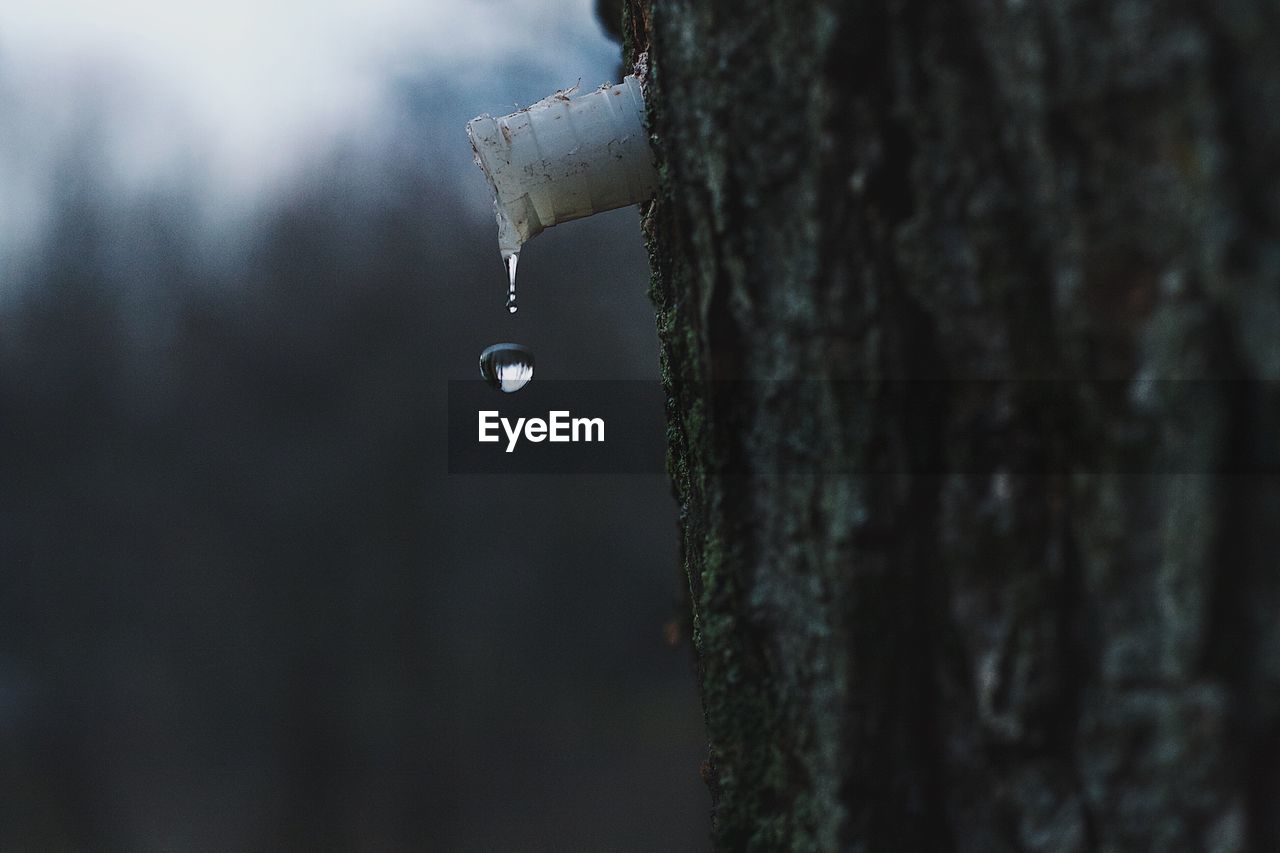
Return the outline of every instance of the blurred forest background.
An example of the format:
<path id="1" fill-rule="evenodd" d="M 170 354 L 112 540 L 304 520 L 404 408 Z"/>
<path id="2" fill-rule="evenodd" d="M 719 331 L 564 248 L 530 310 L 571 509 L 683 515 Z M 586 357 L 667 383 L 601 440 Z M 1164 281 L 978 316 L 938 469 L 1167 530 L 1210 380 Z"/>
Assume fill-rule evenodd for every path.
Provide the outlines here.
<path id="1" fill-rule="evenodd" d="M 472 161 L 462 125 L 477 112 L 502 113 L 578 81 L 590 87 L 616 76 L 618 52 L 584 2 L 407 3 L 199 4 L 180 10 L 135 0 L 86 14 L 68 2 L 0 6 L 0 850 L 703 850 L 708 799 L 697 773 L 704 738 L 687 651 L 663 643 L 678 591 L 675 512 L 666 477 L 447 476 L 444 440 L 446 381 L 473 377 L 482 347 L 515 339 L 538 353 L 538 378 L 656 378 L 658 358 L 636 212 L 620 211 L 547 232 L 522 255 L 519 315 L 508 317 L 488 189 Z"/>

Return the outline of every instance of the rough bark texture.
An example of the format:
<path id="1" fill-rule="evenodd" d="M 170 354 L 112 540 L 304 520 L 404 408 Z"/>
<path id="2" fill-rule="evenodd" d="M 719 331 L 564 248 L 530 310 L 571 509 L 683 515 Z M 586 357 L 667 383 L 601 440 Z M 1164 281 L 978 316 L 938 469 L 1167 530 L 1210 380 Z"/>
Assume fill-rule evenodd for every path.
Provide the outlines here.
<path id="1" fill-rule="evenodd" d="M 1276 477 L 1280 415 L 1280 291 L 1280 5 L 1260 0 L 898 0 L 894 2 L 630 0 L 623 27 L 630 57 L 648 51 L 651 120 L 663 189 L 645 218 L 670 409 L 670 468 L 682 514 L 683 548 L 710 749 L 706 773 L 715 801 L 714 836 L 718 850 L 1075 851 L 1280 850 L 1280 491 Z M 850 383 L 709 384 L 710 379 L 856 380 Z"/>

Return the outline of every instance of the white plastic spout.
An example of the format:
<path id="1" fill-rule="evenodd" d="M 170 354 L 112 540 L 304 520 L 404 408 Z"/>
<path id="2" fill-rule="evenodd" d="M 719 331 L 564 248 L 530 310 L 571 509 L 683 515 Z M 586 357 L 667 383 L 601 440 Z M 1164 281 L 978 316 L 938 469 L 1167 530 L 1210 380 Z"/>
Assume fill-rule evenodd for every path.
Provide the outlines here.
<path id="1" fill-rule="evenodd" d="M 576 96 L 561 91 L 515 113 L 498 118 L 482 115 L 466 125 L 477 163 L 486 174 L 494 192 L 500 251 L 505 259 L 518 252 L 521 245 L 556 224 L 648 200 L 658 185 L 645 124 L 645 104 L 639 78 L 627 75 L 621 83 Z"/>

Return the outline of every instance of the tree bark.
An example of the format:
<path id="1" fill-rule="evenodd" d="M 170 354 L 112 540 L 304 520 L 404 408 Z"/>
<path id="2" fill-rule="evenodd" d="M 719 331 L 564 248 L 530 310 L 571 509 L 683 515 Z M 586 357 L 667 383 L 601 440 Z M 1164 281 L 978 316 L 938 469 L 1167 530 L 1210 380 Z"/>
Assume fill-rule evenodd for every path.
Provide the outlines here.
<path id="1" fill-rule="evenodd" d="M 629 59 L 647 52 L 649 111 L 663 188 L 644 218 L 670 417 L 670 470 L 678 499 L 709 750 L 717 850 L 1134 851 L 1280 851 L 1280 483 L 1280 85 L 1280 6 L 1258 0 L 898 0 L 894 2 L 630 0 L 623 27 Z"/>

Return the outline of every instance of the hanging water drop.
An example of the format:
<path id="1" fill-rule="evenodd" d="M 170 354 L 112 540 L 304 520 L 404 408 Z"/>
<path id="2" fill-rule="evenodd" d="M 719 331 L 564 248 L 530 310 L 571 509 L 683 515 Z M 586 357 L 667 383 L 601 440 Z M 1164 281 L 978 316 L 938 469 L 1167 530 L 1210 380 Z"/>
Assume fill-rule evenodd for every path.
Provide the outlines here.
<path id="1" fill-rule="evenodd" d="M 505 393 L 513 393 L 524 387 L 533 378 L 534 364 L 534 355 L 528 347 L 513 343 L 498 343 L 488 347 L 480 354 L 480 372 L 483 379 L 492 387 Z"/>
<path id="2" fill-rule="evenodd" d="M 515 314 L 518 309 L 516 301 L 516 275 L 519 252 L 513 252 L 509 255 L 505 256 L 504 261 L 509 277 L 509 285 L 506 304 L 509 313 Z"/>

